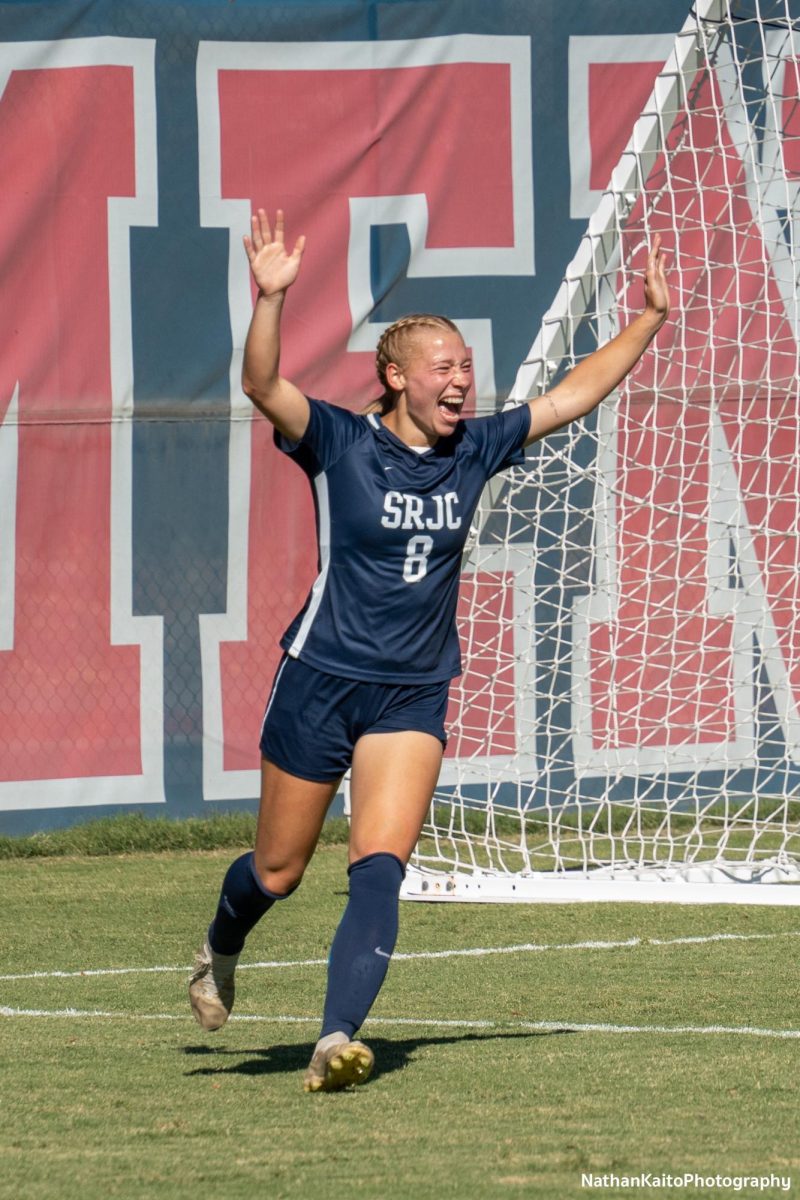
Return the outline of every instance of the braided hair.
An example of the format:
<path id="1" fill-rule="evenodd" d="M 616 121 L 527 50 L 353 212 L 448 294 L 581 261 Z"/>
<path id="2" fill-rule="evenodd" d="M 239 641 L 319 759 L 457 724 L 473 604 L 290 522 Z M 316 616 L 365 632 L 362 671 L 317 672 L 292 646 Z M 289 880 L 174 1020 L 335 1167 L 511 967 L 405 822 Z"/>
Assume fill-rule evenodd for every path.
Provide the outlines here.
<path id="1" fill-rule="evenodd" d="M 379 339 L 376 352 L 376 371 L 384 392 L 380 398 L 369 405 L 366 411 L 379 413 L 385 415 L 393 410 L 397 401 L 397 393 L 392 390 L 387 381 L 386 370 L 390 362 L 401 366 L 408 360 L 413 341 L 418 331 L 427 328 L 444 330 L 459 334 L 457 326 L 446 317 L 434 314 L 418 313 L 404 316 L 388 327 Z"/>

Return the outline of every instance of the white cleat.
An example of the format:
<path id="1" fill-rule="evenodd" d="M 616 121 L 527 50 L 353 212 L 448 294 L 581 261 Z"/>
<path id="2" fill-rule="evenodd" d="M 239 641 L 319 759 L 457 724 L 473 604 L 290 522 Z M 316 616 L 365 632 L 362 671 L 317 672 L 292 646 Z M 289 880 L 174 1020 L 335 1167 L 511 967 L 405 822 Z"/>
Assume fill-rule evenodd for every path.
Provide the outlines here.
<path id="1" fill-rule="evenodd" d="M 332 1091 L 341 1090 L 352 1085 L 364 1083 L 371 1075 L 374 1065 L 374 1055 L 366 1045 L 359 1041 L 350 1041 L 346 1034 L 339 1032 L 328 1035 L 317 1043 L 313 1056 L 305 1074 L 303 1086 L 305 1092 Z"/>
<path id="2" fill-rule="evenodd" d="M 224 955 L 211 951 L 207 938 L 195 957 L 195 967 L 189 981 L 189 997 L 194 1017 L 204 1030 L 213 1031 L 223 1026 L 227 1020 L 233 1007 L 235 991 L 234 975 L 240 954 Z"/>

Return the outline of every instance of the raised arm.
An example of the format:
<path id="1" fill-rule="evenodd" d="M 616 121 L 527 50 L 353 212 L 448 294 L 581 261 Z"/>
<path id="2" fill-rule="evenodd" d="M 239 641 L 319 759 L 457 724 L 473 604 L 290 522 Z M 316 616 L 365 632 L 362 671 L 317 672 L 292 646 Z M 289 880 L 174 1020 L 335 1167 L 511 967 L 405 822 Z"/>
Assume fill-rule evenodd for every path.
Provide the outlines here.
<path id="1" fill-rule="evenodd" d="M 280 350 L 280 321 L 286 292 L 298 275 L 305 243 L 305 237 L 299 237 L 291 254 L 287 253 L 284 243 L 284 215 L 278 209 L 273 236 L 265 211 L 260 209 L 251 217 L 251 236 L 244 236 L 244 244 L 253 276 L 259 289 L 245 344 L 242 375 L 242 389 L 256 407 L 288 438 L 295 441 L 302 437 L 308 424 L 310 411 L 307 399 L 299 389 L 279 374 Z"/>
<path id="2" fill-rule="evenodd" d="M 645 307 L 642 313 L 614 338 L 581 362 L 551 391 L 529 401 L 531 425 L 526 445 L 593 411 L 605 397 L 615 389 L 636 364 L 668 316 L 669 310 L 669 292 L 665 272 L 665 251 L 661 246 L 661 236 L 656 234 L 648 256 L 645 278 Z"/>

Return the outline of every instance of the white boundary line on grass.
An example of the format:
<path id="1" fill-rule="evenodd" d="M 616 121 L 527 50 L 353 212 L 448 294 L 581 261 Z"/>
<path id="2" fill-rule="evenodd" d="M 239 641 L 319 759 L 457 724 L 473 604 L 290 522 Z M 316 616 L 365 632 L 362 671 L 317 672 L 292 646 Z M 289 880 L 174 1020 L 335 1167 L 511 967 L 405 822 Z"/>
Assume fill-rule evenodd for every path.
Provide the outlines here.
<path id="1" fill-rule="evenodd" d="M 525 943 L 503 947 L 488 947 L 397 953 L 392 956 L 392 961 L 435 960 L 462 957 L 480 957 L 507 954 L 584 950 L 607 950 L 688 945 L 700 945 L 724 942 L 740 942 L 800 937 L 800 931 L 784 931 L 776 933 L 722 933 L 700 936 L 687 936 L 668 939 L 652 938 L 632 938 L 620 941 L 584 941 L 572 943 L 550 944 Z M 70 971 L 56 970 L 0 975 L 0 982 L 55 978 L 93 977 L 150 974 L 182 973 L 192 970 L 188 965 L 161 965 L 149 967 L 89 968 Z M 327 966 L 327 957 L 302 960 L 278 960 L 239 964 L 237 970 L 296 968 L 314 966 Z"/>
<path id="2" fill-rule="evenodd" d="M 675 1034 L 752 1036 L 782 1039 L 800 1039 L 800 1029 L 775 1029 L 746 1026 L 698 1026 L 624 1025 L 545 1021 L 501 1021 L 456 1019 L 450 1020 L 426 1018 L 368 1018 L 365 1025 L 492 1030 L 520 1030 L 548 1032 L 578 1032 L 616 1034 L 649 1034 L 664 1035 Z M 165 1013 L 131 1013 L 67 1008 L 58 1010 L 19 1009 L 0 1006 L 0 1017 L 58 1018 L 75 1019 L 108 1019 L 146 1021 L 193 1021 L 190 1014 L 185 1015 Z M 277 1024 L 318 1024 L 320 1017 L 244 1015 L 233 1015 L 230 1022 Z"/>

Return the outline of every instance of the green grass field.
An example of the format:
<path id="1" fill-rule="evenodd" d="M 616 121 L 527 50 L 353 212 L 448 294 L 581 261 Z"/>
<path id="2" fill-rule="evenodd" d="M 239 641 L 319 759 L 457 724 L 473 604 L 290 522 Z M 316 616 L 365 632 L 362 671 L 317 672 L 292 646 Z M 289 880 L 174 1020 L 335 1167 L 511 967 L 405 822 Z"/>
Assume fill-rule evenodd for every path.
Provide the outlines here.
<path id="1" fill-rule="evenodd" d="M 623 905 L 527 906 L 402 905 L 398 954 L 363 1036 L 376 1052 L 377 1073 L 366 1086 L 342 1094 L 305 1096 L 300 1081 L 318 1030 L 328 945 L 345 899 L 344 846 L 321 847 L 303 886 L 289 903 L 276 906 L 251 937 L 244 961 L 294 964 L 240 970 L 235 1016 L 223 1031 L 205 1035 L 192 1021 L 186 1000 L 186 968 L 213 907 L 230 850 L 0 861 L 3 902 L 0 1043 L 0 1195 L 16 1199 L 129 1197 L 402 1198 L 421 1200 L 652 1194 L 657 1189 L 584 1187 L 581 1175 L 782 1176 L 800 1190 L 798 1099 L 800 911 L 791 909 Z M 658 1195 L 732 1195 L 723 1185 L 703 1189 L 659 1187 Z M 508 953 L 454 954 L 528 945 Z M 779 1187 L 737 1194 L 785 1195 Z"/>

